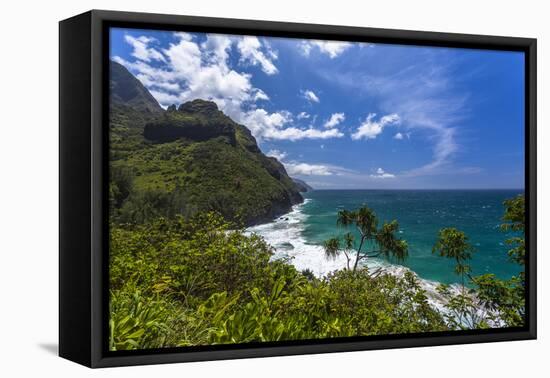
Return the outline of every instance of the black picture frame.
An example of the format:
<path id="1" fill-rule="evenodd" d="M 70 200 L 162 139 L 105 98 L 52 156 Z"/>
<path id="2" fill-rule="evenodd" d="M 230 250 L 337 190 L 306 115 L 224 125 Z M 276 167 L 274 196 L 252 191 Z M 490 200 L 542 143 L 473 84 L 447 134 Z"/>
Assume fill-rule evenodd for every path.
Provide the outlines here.
<path id="1" fill-rule="evenodd" d="M 59 213 L 59 356 L 90 367 L 101 367 L 305 354 L 364 350 L 536 339 L 536 106 L 536 39 L 382 29 L 167 15 L 93 10 L 60 22 L 59 85 L 59 172 Z M 476 49 L 521 51 L 525 53 L 525 144 L 526 242 L 526 302 L 527 322 L 523 328 L 513 328 L 348 338 L 291 342 L 212 346 L 112 352 L 107 349 L 108 333 L 108 207 L 106 184 L 108 175 L 108 103 L 109 99 L 108 72 L 108 28 L 114 26 L 147 29 L 177 30 L 305 38 L 414 45 L 458 47 Z"/>

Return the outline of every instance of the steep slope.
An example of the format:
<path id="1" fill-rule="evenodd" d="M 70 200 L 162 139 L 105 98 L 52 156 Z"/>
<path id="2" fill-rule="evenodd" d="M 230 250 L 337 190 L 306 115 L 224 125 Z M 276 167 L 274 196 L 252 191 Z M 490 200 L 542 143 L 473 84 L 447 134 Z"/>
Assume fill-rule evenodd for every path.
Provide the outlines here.
<path id="1" fill-rule="evenodd" d="M 122 222 L 145 222 L 157 216 L 171 217 L 178 214 L 189 216 L 203 211 L 214 210 L 220 213 L 227 219 L 250 225 L 267 221 L 290 210 L 291 206 L 302 201 L 298 187 L 288 175 L 282 164 L 275 159 L 264 155 L 259 148 L 254 137 L 246 127 L 235 122 L 218 109 L 215 103 L 198 99 L 166 110 L 152 111 L 156 107 L 142 106 L 150 100 L 148 92 L 144 93 L 139 88 L 146 90 L 143 86 L 137 86 L 138 93 L 128 103 L 119 101 L 122 97 L 111 96 L 114 100 L 111 105 L 111 200 L 113 219 Z M 117 88 L 124 88 L 135 85 L 135 78 L 128 71 L 112 78 L 112 84 Z"/>
<path id="2" fill-rule="evenodd" d="M 312 187 L 304 181 L 300 179 L 296 178 L 292 178 L 293 181 L 297 187 L 300 192 L 308 192 L 314 190 L 313 187 Z"/>
<path id="3" fill-rule="evenodd" d="M 152 113 L 159 113 L 163 111 L 162 107 L 158 103 L 155 99 L 136 77 L 133 76 L 125 67 L 111 60 L 110 65 L 110 98 L 111 104 L 115 104 L 128 106 L 134 110 Z"/>
<path id="4" fill-rule="evenodd" d="M 130 156 L 134 151 L 142 149 L 145 147 L 143 132 L 146 123 L 151 121 L 158 117 L 162 116 L 164 110 L 150 93 L 137 78 L 132 75 L 125 67 L 111 60 L 110 67 L 110 111 L 109 116 L 110 120 L 109 124 L 110 134 L 110 152 L 111 160 L 121 160 Z"/>

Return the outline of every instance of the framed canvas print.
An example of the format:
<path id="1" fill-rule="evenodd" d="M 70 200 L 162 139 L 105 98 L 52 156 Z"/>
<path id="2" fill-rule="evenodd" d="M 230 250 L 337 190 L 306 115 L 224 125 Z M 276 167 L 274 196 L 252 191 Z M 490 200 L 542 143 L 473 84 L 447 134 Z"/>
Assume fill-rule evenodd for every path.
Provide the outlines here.
<path id="1" fill-rule="evenodd" d="M 60 22 L 60 356 L 93 367 L 97 367 L 528 339 L 536 338 L 536 41 L 532 39 L 101 11 L 92 11 Z"/>

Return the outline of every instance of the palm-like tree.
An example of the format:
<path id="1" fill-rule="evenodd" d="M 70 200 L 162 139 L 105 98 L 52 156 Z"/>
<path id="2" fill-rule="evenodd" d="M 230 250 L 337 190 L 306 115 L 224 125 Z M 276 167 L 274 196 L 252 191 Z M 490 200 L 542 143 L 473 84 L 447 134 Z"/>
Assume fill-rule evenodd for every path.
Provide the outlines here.
<path id="1" fill-rule="evenodd" d="M 344 228 L 355 227 L 360 236 L 358 249 L 354 249 L 355 239 L 351 232 L 346 233 L 342 239 L 336 237 L 325 241 L 324 248 L 326 256 L 330 258 L 335 258 L 341 253 L 345 254 L 347 261 L 347 269 L 350 269 L 350 263 L 355 252 L 355 258 L 352 270 L 356 271 L 360 261 L 368 258 L 372 258 L 380 256 L 392 257 L 402 262 L 408 255 L 408 247 L 406 241 L 396 238 L 396 234 L 399 227 L 397 221 L 385 222 L 381 228 L 378 228 L 378 220 L 374 211 L 366 206 L 364 206 L 356 211 L 342 210 L 338 212 L 336 225 Z M 367 248 L 367 243 L 370 249 Z"/>
<path id="2" fill-rule="evenodd" d="M 432 249 L 432 253 L 436 253 L 443 257 L 445 257 L 456 260 L 455 273 L 461 276 L 462 282 L 462 292 L 464 295 L 465 289 L 465 277 L 471 272 L 471 266 L 465 263 L 471 259 L 474 250 L 473 246 L 469 243 L 468 238 L 465 233 L 455 228 L 444 228 L 439 231 L 438 239 Z"/>
<path id="3" fill-rule="evenodd" d="M 345 255 L 347 262 L 346 266 L 349 271 L 350 267 L 350 264 L 352 257 L 351 255 L 353 251 L 354 241 L 354 236 L 349 232 L 343 236 L 343 242 L 342 244 L 339 238 L 333 238 L 329 239 L 324 242 L 324 248 L 326 256 L 329 258 L 335 259 L 341 251 Z"/>

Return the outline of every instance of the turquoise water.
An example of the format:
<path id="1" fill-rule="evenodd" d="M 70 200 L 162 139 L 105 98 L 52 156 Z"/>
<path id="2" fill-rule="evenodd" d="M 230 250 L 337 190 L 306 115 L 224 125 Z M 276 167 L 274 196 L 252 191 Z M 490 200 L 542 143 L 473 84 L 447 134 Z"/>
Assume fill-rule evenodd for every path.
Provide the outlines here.
<path id="1" fill-rule="evenodd" d="M 342 229 L 335 228 L 337 212 L 342 209 L 354 210 L 365 204 L 376 212 L 380 221 L 396 219 L 400 225 L 400 237 L 408 241 L 409 247 L 409 257 L 402 265 L 411 269 L 424 279 L 446 283 L 458 283 L 459 279 L 454 272 L 454 264 L 451 260 L 433 255 L 431 251 L 439 230 L 444 227 L 455 227 L 465 232 L 476 250 L 471 263 L 473 274 L 493 273 L 502 278 L 507 278 L 518 273 L 520 267 L 508 261 L 506 248 L 504 241 L 508 236 L 499 229 L 503 212 L 503 201 L 523 192 L 515 190 L 321 190 L 305 193 L 306 202 L 291 214 L 290 221 L 296 226 L 294 232 L 289 233 L 287 225 L 286 240 L 280 240 L 285 236 L 279 235 L 279 246 L 274 245 L 280 251 L 296 249 L 296 239 L 301 238 L 300 243 L 317 248 L 317 254 L 324 240 L 345 233 Z M 277 222 L 260 230 L 265 235 L 282 231 L 289 219 L 283 218 Z M 308 264 L 311 259 L 304 261 L 301 267 Z"/>

